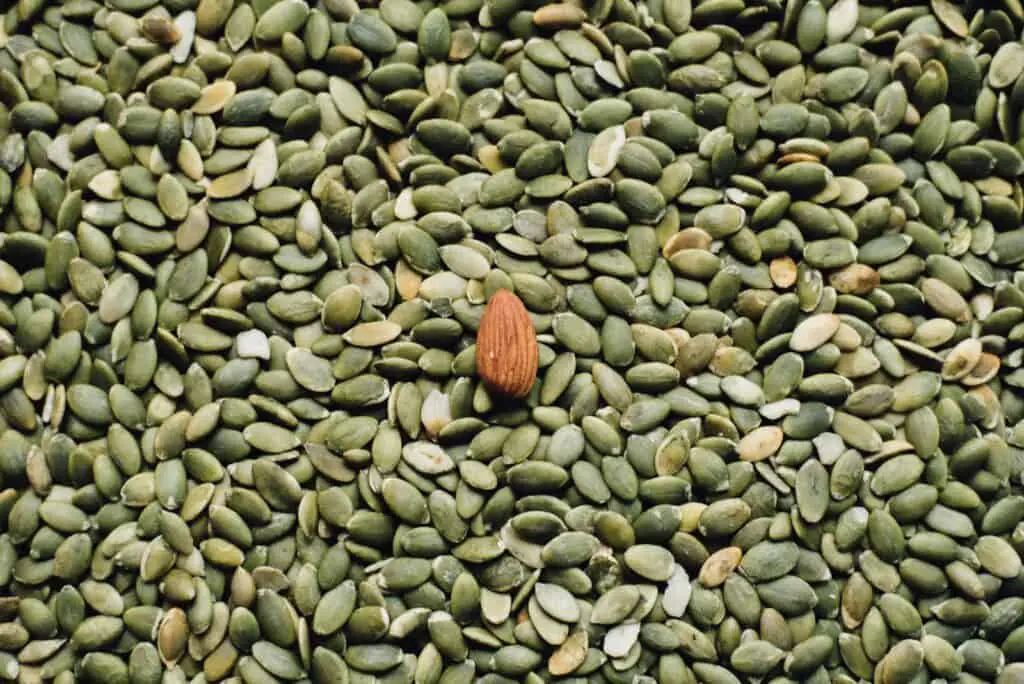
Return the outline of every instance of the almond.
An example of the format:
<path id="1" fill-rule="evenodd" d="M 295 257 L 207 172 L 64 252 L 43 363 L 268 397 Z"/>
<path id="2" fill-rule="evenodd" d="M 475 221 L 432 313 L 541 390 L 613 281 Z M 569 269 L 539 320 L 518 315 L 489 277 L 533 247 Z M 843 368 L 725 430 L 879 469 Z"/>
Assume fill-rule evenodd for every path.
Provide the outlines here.
<path id="1" fill-rule="evenodd" d="M 502 289 L 496 292 L 489 301 L 481 318 L 476 341 L 476 365 L 478 374 L 490 389 L 514 397 L 523 397 L 529 392 L 536 378 L 538 361 L 538 349 L 535 330 L 525 307 L 518 297 L 510 291 Z"/>

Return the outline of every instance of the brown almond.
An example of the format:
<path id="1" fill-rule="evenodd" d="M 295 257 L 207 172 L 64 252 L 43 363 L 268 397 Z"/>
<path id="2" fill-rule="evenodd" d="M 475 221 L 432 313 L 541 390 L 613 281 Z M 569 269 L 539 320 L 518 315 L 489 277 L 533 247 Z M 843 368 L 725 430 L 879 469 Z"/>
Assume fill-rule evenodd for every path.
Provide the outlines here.
<path id="1" fill-rule="evenodd" d="M 491 297 L 481 319 L 476 342 L 476 362 L 477 372 L 490 389 L 514 397 L 523 397 L 529 392 L 536 378 L 538 361 L 538 349 L 535 330 L 525 307 L 518 297 L 509 290 L 499 290 Z"/>

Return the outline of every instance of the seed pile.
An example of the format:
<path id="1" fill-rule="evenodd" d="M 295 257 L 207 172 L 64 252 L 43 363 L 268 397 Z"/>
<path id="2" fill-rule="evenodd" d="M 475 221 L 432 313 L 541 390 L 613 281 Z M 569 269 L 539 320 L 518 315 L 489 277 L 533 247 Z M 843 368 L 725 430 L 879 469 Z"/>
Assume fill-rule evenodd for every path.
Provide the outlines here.
<path id="1" fill-rule="evenodd" d="M 113 684 L 589 682 L 636 684 L 1024 682 L 1024 227 L 1024 9 L 1019 1 L 612 0 L 547 5 L 537 0 L 320 0 L 16 0 L 3 11 L 0 55 L 0 679 Z M 518 353 L 485 356 L 487 385 L 476 368 L 476 334 L 487 301 L 498 292 L 506 312 L 487 339 Z"/>

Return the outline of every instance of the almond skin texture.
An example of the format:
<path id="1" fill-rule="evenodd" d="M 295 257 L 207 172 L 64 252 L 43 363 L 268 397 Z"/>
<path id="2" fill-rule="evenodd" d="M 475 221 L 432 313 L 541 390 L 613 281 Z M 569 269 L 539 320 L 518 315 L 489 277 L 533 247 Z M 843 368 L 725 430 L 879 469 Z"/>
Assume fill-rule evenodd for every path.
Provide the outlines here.
<path id="1" fill-rule="evenodd" d="M 476 339 L 476 372 L 491 390 L 514 397 L 522 397 L 528 394 L 536 379 L 538 360 L 538 347 L 534 328 L 526 309 L 518 297 L 510 291 L 502 289 L 496 292 L 489 301 L 482 316 Z"/>

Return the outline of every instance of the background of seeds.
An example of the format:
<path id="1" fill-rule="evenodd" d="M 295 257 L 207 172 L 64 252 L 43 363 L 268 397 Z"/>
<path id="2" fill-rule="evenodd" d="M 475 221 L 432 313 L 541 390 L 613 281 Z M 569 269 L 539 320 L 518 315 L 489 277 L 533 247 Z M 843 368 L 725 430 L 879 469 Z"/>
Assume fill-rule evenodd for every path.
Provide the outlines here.
<path id="1" fill-rule="evenodd" d="M 20 0 L 5 11 L 0 43 L 0 293 L 0 678 L 31 682 L 487 682 L 835 682 L 1024 682 L 1024 497 L 1021 493 L 1024 337 L 1022 143 L 1024 120 L 1024 12 L 1018 0 L 881 4 L 844 0 L 597 0 L 584 6 L 511 0 L 326 1 L 312 9 L 299 0 Z M 474 333 L 487 296 L 504 286 L 523 298 L 540 337 L 541 379 L 525 403 L 492 398 L 474 377 Z"/>

